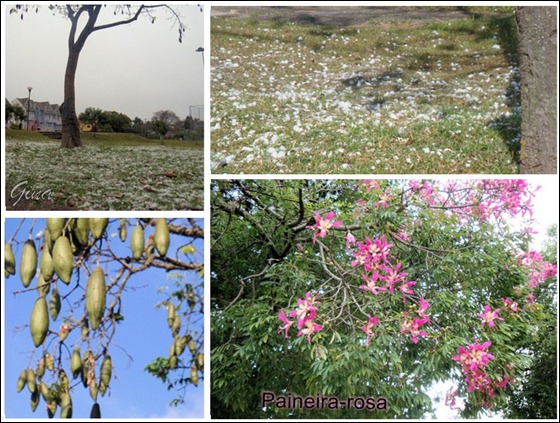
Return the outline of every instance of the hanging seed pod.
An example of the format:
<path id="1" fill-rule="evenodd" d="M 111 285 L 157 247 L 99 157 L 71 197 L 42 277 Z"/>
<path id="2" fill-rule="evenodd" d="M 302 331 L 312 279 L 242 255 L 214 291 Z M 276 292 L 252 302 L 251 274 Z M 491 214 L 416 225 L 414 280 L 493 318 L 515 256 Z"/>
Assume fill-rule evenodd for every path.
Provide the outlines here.
<path id="1" fill-rule="evenodd" d="M 80 350 L 79 347 L 75 347 L 71 356 L 71 360 L 70 367 L 73 378 L 76 379 L 80 374 L 82 370 L 82 362 L 80 354 Z"/>
<path id="2" fill-rule="evenodd" d="M 44 381 L 41 381 L 39 385 L 39 390 L 44 401 L 47 402 L 48 402 L 49 396 L 49 389 L 47 385 Z"/>
<path id="3" fill-rule="evenodd" d="M 50 232 L 47 230 L 45 230 L 44 233 L 43 244 L 43 248 L 47 248 L 49 252 L 52 256 L 52 249 L 54 241 L 52 239 Z"/>
<path id="4" fill-rule="evenodd" d="M 95 379 L 95 363 L 94 359 L 93 354 L 89 349 L 85 354 L 82 361 L 82 367 L 81 378 L 84 388 L 88 387 L 89 382 L 88 378 L 91 379 Z"/>
<path id="5" fill-rule="evenodd" d="M 197 364 L 198 368 L 202 370 L 204 366 L 204 357 L 203 353 L 198 353 L 196 357 Z"/>
<path id="6" fill-rule="evenodd" d="M 27 382 L 27 369 L 25 369 L 21 371 L 21 372 L 17 382 L 17 390 L 18 394 L 26 386 Z"/>
<path id="7" fill-rule="evenodd" d="M 59 385 L 60 385 L 63 391 L 68 391 L 68 390 L 70 386 L 70 382 L 65 371 L 62 369 L 59 370 L 58 379 Z"/>
<path id="8" fill-rule="evenodd" d="M 52 242 L 54 242 L 61 236 L 65 223 L 65 218 L 48 218 L 46 219 L 47 223 L 47 228 L 50 234 L 50 239 L 51 237 Z"/>
<path id="9" fill-rule="evenodd" d="M 134 258 L 139 260 L 142 255 L 144 247 L 144 232 L 142 226 L 138 224 L 134 229 L 131 236 L 130 245 L 133 257 Z"/>
<path id="10" fill-rule="evenodd" d="M 51 400 L 47 405 L 47 413 L 49 418 L 53 418 L 56 413 L 57 409 L 57 401 L 55 400 Z"/>
<path id="11" fill-rule="evenodd" d="M 175 339 L 174 345 L 175 349 L 175 355 L 179 356 L 183 353 L 187 343 L 186 341 L 186 337 L 185 336 L 181 337 L 176 336 Z"/>
<path id="12" fill-rule="evenodd" d="M 99 389 L 103 397 L 106 390 L 109 385 L 112 373 L 112 363 L 111 358 L 109 354 L 105 354 L 101 364 L 100 371 L 100 382 Z"/>
<path id="13" fill-rule="evenodd" d="M 169 365 L 170 369 L 174 369 L 178 366 L 177 365 L 178 360 L 176 355 L 172 355 L 169 359 Z"/>
<path id="14" fill-rule="evenodd" d="M 61 409 L 60 414 L 60 418 L 71 418 L 72 416 L 72 402 L 71 397 L 68 391 L 63 391 L 60 395 L 60 405 Z"/>
<path id="15" fill-rule="evenodd" d="M 31 281 L 35 275 L 37 271 L 37 254 L 35 244 L 33 240 L 27 240 L 24 244 L 21 257 L 19 273 L 20 273 L 20 278 L 24 287 L 28 287 Z"/>
<path id="16" fill-rule="evenodd" d="M 29 389 L 30 393 L 31 393 L 35 392 L 37 387 L 36 382 L 36 377 L 35 372 L 31 369 L 27 369 L 27 375 L 26 373 L 28 391 Z"/>
<path id="17" fill-rule="evenodd" d="M 159 218 L 156 224 L 153 240 L 154 245 L 158 252 L 160 256 L 164 257 L 167 253 L 170 242 L 170 237 L 169 228 L 166 219 L 162 218 Z"/>
<path id="18" fill-rule="evenodd" d="M 181 328 L 181 320 L 179 316 L 179 315 L 176 314 L 174 320 L 171 330 L 172 330 L 172 335 L 174 336 L 178 334 Z"/>
<path id="19" fill-rule="evenodd" d="M 44 297 L 39 297 L 35 302 L 32 311 L 30 319 L 30 331 L 33 341 L 35 347 L 39 347 L 43 342 L 48 332 L 49 326 L 49 318 L 47 308 L 46 301 Z"/>
<path id="20" fill-rule="evenodd" d="M 86 290 L 86 308 L 91 326 L 92 329 L 96 330 L 99 326 L 101 320 L 105 311 L 106 301 L 106 288 L 104 272 L 100 267 L 96 267 L 92 272 L 88 280 Z"/>
<path id="21" fill-rule="evenodd" d="M 55 321 L 57 318 L 59 314 L 61 307 L 61 301 L 59 292 L 56 286 L 53 286 L 53 289 L 50 296 L 49 305 L 49 312 L 53 321 Z"/>
<path id="22" fill-rule="evenodd" d="M 40 297 L 46 297 L 50 289 L 50 283 L 46 282 L 42 273 L 40 273 L 38 278 L 37 285 L 37 290 L 38 292 Z"/>
<path id="23" fill-rule="evenodd" d="M 52 259 L 53 257 L 54 270 L 58 276 L 64 283 L 68 284 L 70 283 L 73 266 L 73 254 L 69 239 L 65 236 L 60 236 L 56 241 L 53 248 Z"/>
<path id="24" fill-rule="evenodd" d="M 90 414 L 90 418 L 101 418 L 100 406 L 99 405 L 97 402 L 95 402 L 92 407 Z"/>
<path id="25" fill-rule="evenodd" d="M 55 370 L 54 369 L 54 360 L 52 356 L 47 352 L 44 356 L 46 368 L 51 371 Z"/>
<path id="26" fill-rule="evenodd" d="M 98 393 L 98 387 L 95 378 L 92 378 L 89 384 L 89 390 L 90 396 L 93 400 L 95 402 L 97 401 Z"/>
<path id="27" fill-rule="evenodd" d="M 54 265 L 52 257 L 48 247 L 44 241 L 43 245 L 40 258 L 40 272 L 43 277 L 45 281 L 50 281 L 52 279 L 54 272 Z"/>
<path id="28" fill-rule="evenodd" d="M 198 375 L 198 370 L 196 365 L 192 365 L 191 367 L 190 376 L 190 380 L 196 388 L 198 385 L 199 376 Z"/>
<path id="29" fill-rule="evenodd" d="M 176 309 L 174 304 L 170 302 L 169 302 L 167 306 L 167 319 L 168 325 L 171 329 L 172 328 L 175 320 L 176 314 Z"/>
<path id="30" fill-rule="evenodd" d="M 90 230 L 90 218 L 79 218 L 74 220 L 73 228 L 72 232 L 75 240 L 81 247 L 87 246 Z"/>
<path id="31" fill-rule="evenodd" d="M 89 332 L 89 325 L 87 317 L 82 321 L 81 326 L 81 338 L 82 340 L 86 340 L 88 336 Z"/>
<path id="32" fill-rule="evenodd" d="M 188 342 L 188 347 L 190 351 L 193 356 L 195 355 L 197 348 L 196 350 L 196 345 L 194 339 L 191 337 Z"/>
<path id="33" fill-rule="evenodd" d="M 126 219 L 122 219 L 120 220 L 119 233 L 119 237 L 122 242 L 123 242 L 126 240 L 127 236 L 127 223 Z"/>
<path id="34" fill-rule="evenodd" d="M 9 276 L 10 275 L 15 275 L 15 265 L 16 267 L 15 257 L 10 243 L 6 243 L 5 246 L 5 271 L 8 278 Z"/>
<path id="35" fill-rule="evenodd" d="M 31 409 L 34 413 L 35 412 L 39 404 L 40 400 L 40 394 L 38 389 L 37 389 L 31 393 L 30 404 Z"/>
<path id="36" fill-rule="evenodd" d="M 187 302 L 191 310 L 191 312 L 196 304 L 196 300 L 195 295 L 193 291 L 190 291 L 187 296 Z"/>
<path id="37" fill-rule="evenodd" d="M 95 240 L 96 240 L 100 239 L 103 235 L 108 225 L 108 219 L 106 218 L 91 218 L 90 221 L 90 226 L 92 234 Z"/>
<path id="38" fill-rule="evenodd" d="M 45 373 L 46 367 L 44 355 L 38 362 L 36 370 L 36 374 L 39 379 L 41 379 Z"/>

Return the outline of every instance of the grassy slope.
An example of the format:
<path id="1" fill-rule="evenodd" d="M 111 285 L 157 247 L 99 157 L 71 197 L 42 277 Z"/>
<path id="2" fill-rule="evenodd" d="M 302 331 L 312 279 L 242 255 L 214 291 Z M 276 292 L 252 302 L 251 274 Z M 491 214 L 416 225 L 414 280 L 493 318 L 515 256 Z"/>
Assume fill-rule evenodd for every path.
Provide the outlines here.
<path id="1" fill-rule="evenodd" d="M 511 12 L 500 15 L 472 17 L 448 22 L 374 22 L 356 27 L 334 28 L 286 22 L 212 18 L 213 64 L 212 93 L 212 158 L 214 166 L 228 156 L 229 165 L 213 170 L 218 173 L 413 173 L 518 173 L 514 159 L 518 146 L 519 111 L 514 87 L 518 77 L 515 71 L 515 40 Z"/>

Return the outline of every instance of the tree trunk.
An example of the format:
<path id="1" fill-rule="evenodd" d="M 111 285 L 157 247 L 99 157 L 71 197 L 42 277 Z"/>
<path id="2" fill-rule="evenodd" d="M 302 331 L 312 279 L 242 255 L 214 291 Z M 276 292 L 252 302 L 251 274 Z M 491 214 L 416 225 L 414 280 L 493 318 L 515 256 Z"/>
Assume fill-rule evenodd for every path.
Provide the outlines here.
<path id="1" fill-rule="evenodd" d="M 62 120 L 62 147 L 67 148 L 82 147 L 78 117 L 76 113 L 75 98 L 75 77 L 80 50 L 70 45 L 68 59 L 66 68 L 64 84 L 64 101 L 60 108 Z"/>
<path id="2" fill-rule="evenodd" d="M 556 7 L 517 7 L 516 13 L 521 80 L 521 104 L 522 110 L 521 133 L 521 173 L 557 174 L 557 40 Z"/>

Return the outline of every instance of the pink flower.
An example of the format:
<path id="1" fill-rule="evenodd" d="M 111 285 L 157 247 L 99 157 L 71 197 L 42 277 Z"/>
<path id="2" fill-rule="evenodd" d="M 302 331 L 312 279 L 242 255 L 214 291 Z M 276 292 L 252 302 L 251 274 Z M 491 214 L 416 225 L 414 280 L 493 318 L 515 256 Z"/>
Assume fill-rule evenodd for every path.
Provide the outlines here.
<path id="1" fill-rule="evenodd" d="M 366 282 L 367 285 L 360 285 L 359 288 L 363 290 L 370 291 L 372 294 L 377 295 L 381 292 L 387 291 L 385 290 L 388 288 L 384 287 L 376 286 L 376 282 L 377 282 L 379 278 L 379 274 L 378 273 L 374 273 L 371 278 L 371 279 L 366 276 L 368 275 L 362 275 L 362 277 Z"/>
<path id="2" fill-rule="evenodd" d="M 446 394 L 445 401 L 445 405 L 450 407 L 453 410 L 460 410 L 461 408 L 456 406 L 456 399 L 455 399 L 458 394 L 458 390 L 453 390 L 452 386 Z"/>
<path id="3" fill-rule="evenodd" d="M 368 313 L 368 321 L 366 325 L 362 326 L 362 330 L 367 334 L 367 344 L 365 345 L 369 346 L 371 336 L 374 336 L 375 334 L 372 330 L 373 327 L 378 324 L 379 320 L 377 316 L 372 317 Z"/>
<path id="4" fill-rule="evenodd" d="M 401 328 L 400 333 L 408 333 L 411 335 L 411 339 L 414 344 L 418 343 L 418 336 L 426 337 L 429 335 L 424 331 L 420 330 L 420 326 L 421 326 L 428 322 L 428 318 L 426 317 L 421 319 L 413 318 L 412 321 L 409 320 L 406 311 L 405 314 L 405 321 L 401 324 Z"/>
<path id="5" fill-rule="evenodd" d="M 505 320 L 497 315 L 499 314 L 500 308 L 498 308 L 494 310 L 492 310 L 488 304 L 484 308 L 484 313 L 480 313 L 476 315 L 480 317 L 483 319 L 481 323 L 482 327 L 486 323 L 491 327 L 495 327 L 494 319 L 495 320 Z"/>
<path id="6" fill-rule="evenodd" d="M 367 187 L 367 191 L 369 192 L 373 189 L 380 189 L 378 182 L 375 180 L 364 180 L 363 184 Z"/>
<path id="7" fill-rule="evenodd" d="M 322 325 L 316 324 L 311 320 L 307 320 L 304 328 L 298 332 L 298 336 L 307 335 L 307 342 L 311 344 L 311 335 L 316 332 L 318 332 L 322 329 Z"/>
<path id="8" fill-rule="evenodd" d="M 381 265 L 380 268 L 388 273 L 381 278 L 385 281 L 390 292 L 393 293 L 394 291 L 394 287 L 398 284 L 405 281 L 406 276 L 406 272 L 399 272 L 402 263 L 398 263 L 394 268 L 389 267 L 385 265 Z"/>
<path id="9" fill-rule="evenodd" d="M 401 285 L 400 290 L 402 292 L 403 296 L 403 300 L 404 302 L 404 297 L 409 294 L 413 294 L 414 292 L 409 288 L 413 286 L 417 283 L 413 281 L 410 281 L 406 283 L 403 283 L 403 285 Z"/>
<path id="10" fill-rule="evenodd" d="M 514 313 L 519 311 L 518 307 L 518 303 L 508 298 L 502 298 L 502 301 L 504 305 L 505 310 L 510 313 Z"/>
<path id="11" fill-rule="evenodd" d="M 313 213 L 315 214 L 316 224 L 312 226 L 308 226 L 305 228 L 316 229 L 313 237 L 313 242 L 315 242 L 318 236 L 324 238 L 328 232 L 329 229 L 337 227 L 342 225 L 342 221 L 334 221 L 334 212 L 330 211 L 323 219 L 318 212 Z"/>
<path id="12" fill-rule="evenodd" d="M 346 240 L 346 247 L 349 248 L 352 246 L 353 246 L 356 244 L 356 240 L 354 236 L 349 232 L 348 232 L 345 238 Z"/>
<path id="13" fill-rule="evenodd" d="M 285 337 L 288 338 L 288 331 L 293 324 L 295 322 L 293 321 L 288 320 L 283 309 L 282 308 L 278 316 L 278 317 L 284 324 L 285 325 L 281 326 L 277 333 L 279 333 L 278 334 L 285 330 Z"/>
<path id="14" fill-rule="evenodd" d="M 388 202 L 392 196 L 390 193 L 384 193 L 380 195 L 379 199 L 380 200 L 375 203 L 374 204 L 375 207 L 380 206 L 384 208 L 387 208 L 388 206 L 387 200 Z"/>
<path id="15" fill-rule="evenodd" d="M 422 295 L 420 299 L 419 304 L 418 314 L 422 317 L 427 317 L 427 314 L 426 316 L 425 312 L 430 306 L 430 304 L 426 301 L 424 299 L 424 295 Z"/>
<path id="16" fill-rule="evenodd" d="M 315 297 L 312 297 L 308 291 L 305 295 L 305 300 L 301 299 L 298 299 L 298 308 L 290 312 L 290 317 L 296 317 L 298 321 L 297 326 L 299 330 L 306 322 L 315 318 L 317 309 L 314 304 L 321 304 L 315 300 Z"/>

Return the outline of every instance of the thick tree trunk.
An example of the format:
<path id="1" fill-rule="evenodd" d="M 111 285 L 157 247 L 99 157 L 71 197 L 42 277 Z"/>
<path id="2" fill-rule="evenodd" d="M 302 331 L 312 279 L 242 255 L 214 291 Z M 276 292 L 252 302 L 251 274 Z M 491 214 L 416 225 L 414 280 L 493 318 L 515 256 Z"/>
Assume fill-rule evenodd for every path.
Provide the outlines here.
<path id="1" fill-rule="evenodd" d="M 60 108 L 62 120 L 62 147 L 67 148 L 82 147 L 78 117 L 76 113 L 75 98 L 75 77 L 80 50 L 75 48 L 69 47 L 69 54 L 65 73 L 64 88 L 64 101 Z"/>
<path id="2" fill-rule="evenodd" d="M 528 7 L 517 7 L 516 12 L 521 78 L 521 103 L 522 111 L 521 134 L 521 173 L 557 174 L 557 37 L 557 18 L 556 7 Z"/>

